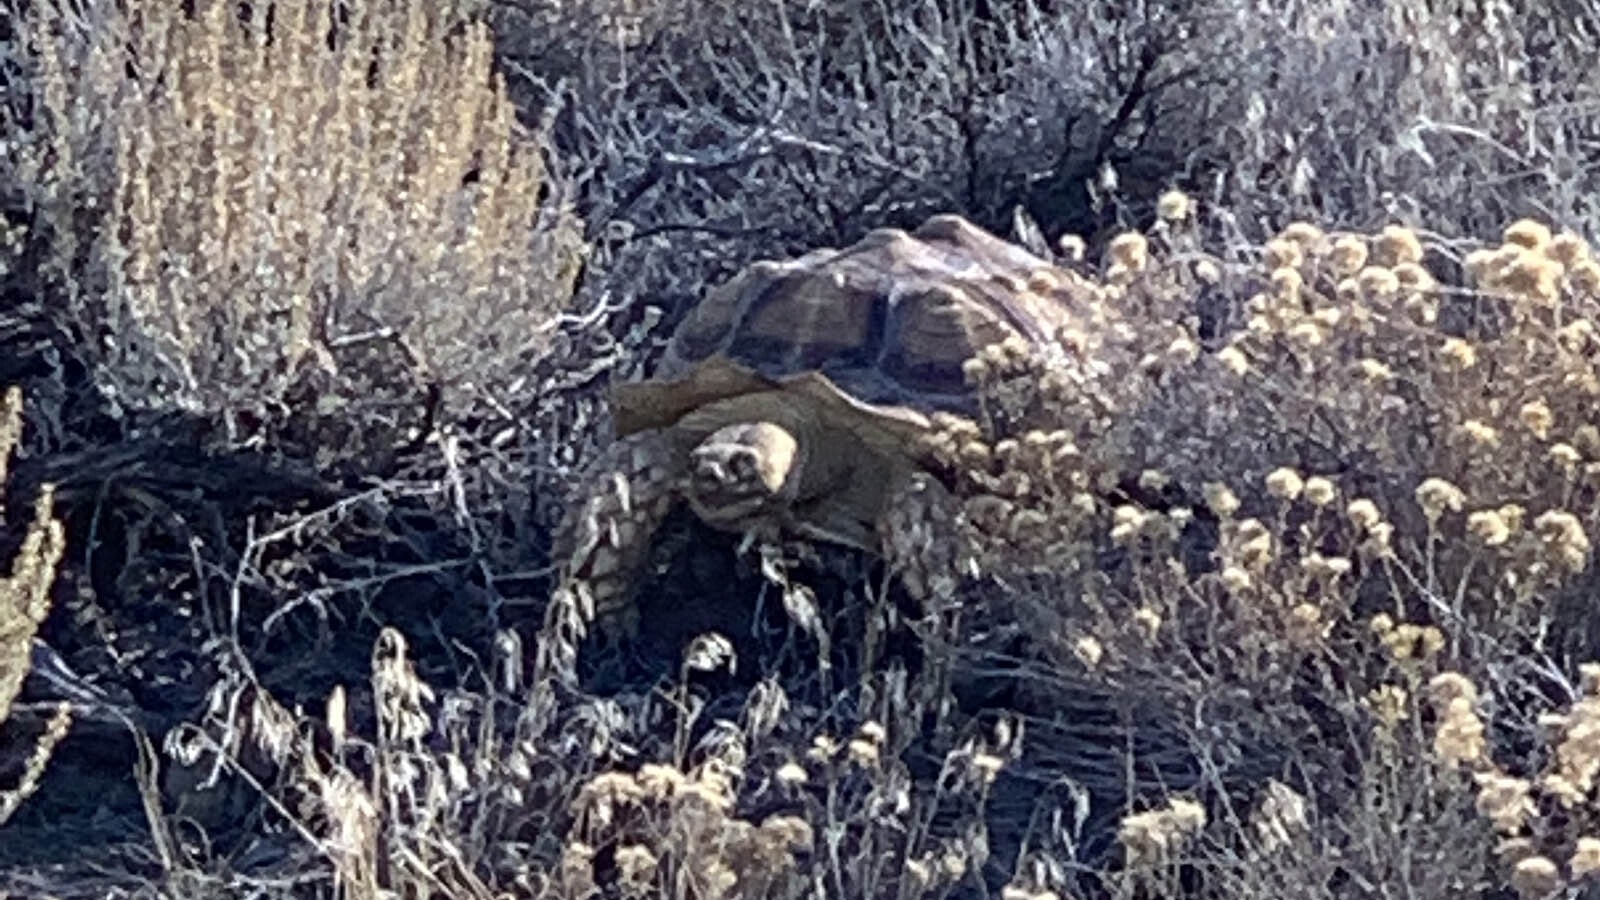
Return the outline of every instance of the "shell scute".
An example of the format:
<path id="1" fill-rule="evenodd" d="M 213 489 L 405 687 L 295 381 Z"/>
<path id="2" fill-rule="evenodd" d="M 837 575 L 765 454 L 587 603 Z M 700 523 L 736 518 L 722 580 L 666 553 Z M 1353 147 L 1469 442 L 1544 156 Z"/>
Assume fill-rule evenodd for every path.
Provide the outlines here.
<path id="1" fill-rule="evenodd" d="M 977 402 L 961 366 L 988 345 L 1016 336 L 1035 346 L 1075 319 L 1084 288 L 1077 276 L 981 229 L 957 215 L 932 216 L 914 231 L 881 227 L 844 249 L 821 248 L 789 260 L 757 262 L 713 290 L 679 323 L 653 380 L 657 389 L 619 394 L 620 405 L 673 398 L 678 408 L 702 403 L 706 380 L 692 377 L 697 367 L 730 365 L 750 372 L 753 384 L 787 382 L 799 375 L 820 375 L 858 405 L 972 414 Z"/>

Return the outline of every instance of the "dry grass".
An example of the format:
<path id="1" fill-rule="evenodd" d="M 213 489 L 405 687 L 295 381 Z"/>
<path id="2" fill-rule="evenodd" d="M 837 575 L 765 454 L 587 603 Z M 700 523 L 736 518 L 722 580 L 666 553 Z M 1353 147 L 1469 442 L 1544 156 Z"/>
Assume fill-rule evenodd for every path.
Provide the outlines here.
<path id="1" fill-rule="evenodd" d="M 0 726 L 4 726 L 30 667 L 35 634 L 52 607 L 51 592 L 65 547 L 63 524 L 54 517 L 51 491 L 47 487 L 33 503 L 33 518 L 25 527 L 23 540 L 12 558 L 10 575 L 0 579 Z M 22 802 L 36 791 L 54 749 L 71 725 L 71 710 L 63 704 L 48 718 L 43 734 L 38 736 L 15 785 L 0 791 L 0 826 L 10 819 Z M 0 395 L 0 501 L 4 501 L 4 489 L 9 459 L 20 438 L 22 423 L 22 394 L 13 386 Z M 6 507 L 0 502 L 0 522 L 8 521 Z"/>
<path id="2" fill-rule="evenodd" d="M 732 3 L 192 4 L 29 1 L 0 33 L 4 102 L 1 353 L 45 333 L 56 345 L 0 358 L 40 403 L 0 405 L 0 474 L 65 473 L 76 485 L 2 512 L 12 575 L 0 582 L 0 721 L 5 737 L 7 847 L 71 846 L 88 876 L 9 856 L 0 889 L 65 895 L 631 898 L 1236 897 L 1578 897 L 1592 893 L 1600 864 L 1600 649 L 1592 545 L 1600 520 L 1600 264 L 1592 245 L 1592 12 L 1412 3 L 1289 5 L 1276 15 L 1223 0 L 1197 4 L 782 3 L 783 29 Z M 655 327 L 737 266 L 953 209 L 998 226 L 1019 203 L 1045 222 L 1016 235 L 1093 281 L 1090 316 L 1041 348 L 995 346 L 967 367 L 987 415 L 939 422 L 961 509 L 928 558 L 958 562 L 936 609 L 913 609 L 894 585 L 789 546 L 717 569 L 731 549 L 691 535 L 651 557 L 664 606 L 725 600 L 736 613 L 656 658 L 608 657 L 645 674 L 602 694 L 580 677 L 581 633 L 543 567 L 544 527 L 606 428 L 596 386 L 648 367 Z M 134 777 L 99 731 L 96 778 L 141 789 L 138 815 L 97 796 L 92 818 L 123 830 L 113 864 L 79 845 L 52 778 L 85 719 L 60 706 L 30 742 L 15 740 L 34 635 L 47 634 L 141 703 L 186 686 L 208 692 L 203 707 L 171 712 Z M 157 436 L 179 444 L 172 411 L 202 422 L 206 444 L 303 457 L 363 483 L 315 502 L 224 505 L 212 480 L 159 485 L 145 459 L 118 469 L 79 449 Z M 63 413 L 84 396 L 115 425 L 90 429 Z M 537 128 L 519 123 L 508 76 L 540 107 Z M 128 648 L 139 628 L 172 646 Z"/>

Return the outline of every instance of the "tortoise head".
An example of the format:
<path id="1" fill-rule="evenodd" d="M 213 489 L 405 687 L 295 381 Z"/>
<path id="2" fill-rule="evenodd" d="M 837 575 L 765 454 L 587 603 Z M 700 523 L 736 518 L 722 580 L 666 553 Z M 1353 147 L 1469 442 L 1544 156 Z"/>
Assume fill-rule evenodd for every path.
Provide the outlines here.
<path id="1" fill-rule="evenodd" d="M 797 437 L 789 430 L 769 420 L 729 424 L 708 435 L 691 451 L 686 494 L 688 502 L 698 516 L 712 526 L 745 532 L 768 522 L 794 499 L 802 468 L 801 448 Z"/>

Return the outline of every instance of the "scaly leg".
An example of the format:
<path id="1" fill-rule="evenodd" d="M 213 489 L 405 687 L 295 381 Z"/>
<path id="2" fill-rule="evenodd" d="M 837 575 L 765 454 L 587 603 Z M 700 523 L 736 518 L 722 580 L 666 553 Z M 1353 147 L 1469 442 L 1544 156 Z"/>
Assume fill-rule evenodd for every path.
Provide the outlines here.
<path id="1" fill-rule="evenodd" d="M 553 560 L 560 570 L 557 603 L 563 591 L 578 604 L 585 620 L 590 620 L 607 638 L 636 635 L 639 623 L 633 591 L 657 530 L 679 496 L 684 476 L 685 454 L 672 430 L 641 432 L 616 441 L 587 470 L 554 536 Z"/>
<path id="2" fill-rule="evenodd" d="M 928 610 L 930 603 L 944 606 L 954 601 L 959 580 L 969 555 L 959 527 L 959 503 L 943 484 L 925 473 L 917 472 L 902 479 L 889 497 L 879 522 L 879 535 L 887 562 L 911 595 Z"/>

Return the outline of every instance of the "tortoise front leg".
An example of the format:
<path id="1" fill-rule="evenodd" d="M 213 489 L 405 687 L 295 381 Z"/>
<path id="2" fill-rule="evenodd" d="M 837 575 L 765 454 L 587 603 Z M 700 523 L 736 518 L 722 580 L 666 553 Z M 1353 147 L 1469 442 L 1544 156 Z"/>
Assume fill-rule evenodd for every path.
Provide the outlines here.
<path id="1" fill-rule="evenodd" d="M 608 638 L 637 635 L 639 620 L 633 590 L 648 556 L 653 537 L 680 494 L 685 474 L 683 449 L 670 430 L 650 430 L 617 440 L 588 468 L 554 536 L 553 561 L 560 571 L 556 602 L 575 602 L 585 624 L 591 622 Z"/>
<path id="2" fill-rule="evenodd" d="M 960 503 L 937 478 L 919 471 L 902 478 L 888 497 L 879 521 L 879 536 L 886 561 L 908 591 L 927 611 L 931 602 L 943 606 L 954 602 L 957 586 L 970 557 L 959 523 Z"/>

